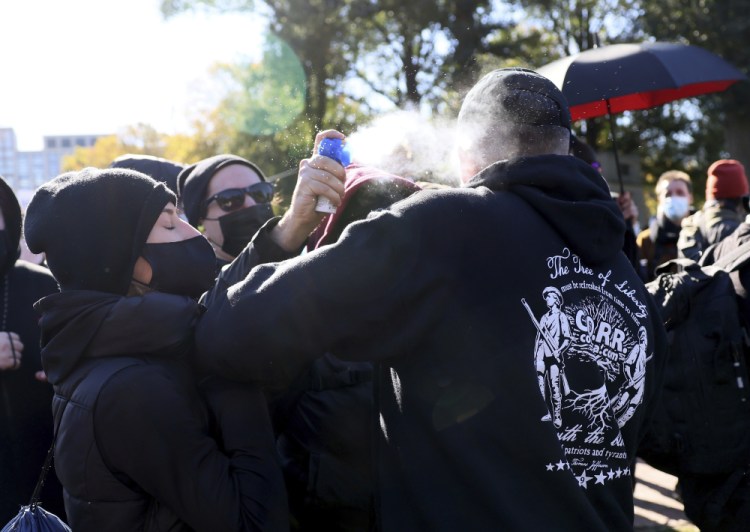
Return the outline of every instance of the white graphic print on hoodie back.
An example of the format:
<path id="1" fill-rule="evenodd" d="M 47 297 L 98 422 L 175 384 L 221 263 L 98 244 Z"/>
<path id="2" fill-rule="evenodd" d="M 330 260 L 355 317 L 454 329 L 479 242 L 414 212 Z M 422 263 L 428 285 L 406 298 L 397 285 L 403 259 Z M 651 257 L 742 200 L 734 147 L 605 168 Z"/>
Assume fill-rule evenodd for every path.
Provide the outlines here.
<path id="1" fill-rule="evenodd" d="M 631 475 L 630 464 L 620 431 L 636 412 L 643 399 L 646 361 L 650 358 L 646 328 L 648 315 L 645 302 L 639 300 L 629 281 L 614 278 L 611 270 L 597 271 L 584 265 L 567 247 L 562 252 L 547 258 L 550 282 L 541 292 L 520 300 L 536 332 L 533 357 L 540 391 L 549 411 L 539 422 L 554 424 L 567 461 L 545 464 L 549 472 L 572 471 L 582 488 Z"/>

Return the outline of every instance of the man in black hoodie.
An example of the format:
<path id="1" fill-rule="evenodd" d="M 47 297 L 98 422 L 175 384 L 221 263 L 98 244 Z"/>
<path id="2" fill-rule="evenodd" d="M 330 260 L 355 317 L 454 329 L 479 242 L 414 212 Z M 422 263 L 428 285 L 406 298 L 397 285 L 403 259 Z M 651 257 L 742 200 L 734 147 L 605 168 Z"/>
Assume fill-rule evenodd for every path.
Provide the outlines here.
<path id="1" fill-rule="evenodd" d="M 549 80 L 525 69 L 501 69 L 486 75 L 467 95 L 459 115 L 461 165 L 466 185 L 459 189 L 424 191 L 348 227 L 338 242 L 284 263 L 259 266 L 243 281 L 205 301 L 208 309 L 196 331 L 198 362 L 206 369 L 245 380 L 295 375 L 318 351 L 375 362 L 375 454 L 378 471 L 377 519 L 380 530 L 633 530 L 632 466 L 639 435 L 658 388 L 666 341 L 657 310 L 622 249 L 625 223 L 599 172 L 568 154 L 570 115 L 563 95 Z M 560 310 L 571 335 L 566 349 L 552 344 L 564 367 L 558 427 L 540 390 L 535 354 L 547 305 L 543 296 L 553 286 L 564 297 Z M 627 414 L 614 411 L 616 396 L 632 385 L 624 366 L 645 329 L 645 371 L 640 399 L 629 403 Z"/>

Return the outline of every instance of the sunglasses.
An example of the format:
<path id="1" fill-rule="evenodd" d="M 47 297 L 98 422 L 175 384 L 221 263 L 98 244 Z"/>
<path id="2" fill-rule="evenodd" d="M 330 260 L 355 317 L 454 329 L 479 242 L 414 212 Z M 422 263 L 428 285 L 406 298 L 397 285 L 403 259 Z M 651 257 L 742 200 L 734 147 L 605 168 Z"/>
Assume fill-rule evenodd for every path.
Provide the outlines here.
<path id="1" fill-rule="evenodd" d="M 257 203 L 270 203 L 273 197 L 274 192 L 274 188 L 272 184 L 264 181 L 242 188 L 232 188 L 223 190 L 204 200 L 202 207 L 203 214 L 206 212 L 211 202 L 216 201 L 217 205 L 225 212 L 230 212 L 235 211 L 243 207 L 245 203 L 245 196 L 248 195 Z"/>

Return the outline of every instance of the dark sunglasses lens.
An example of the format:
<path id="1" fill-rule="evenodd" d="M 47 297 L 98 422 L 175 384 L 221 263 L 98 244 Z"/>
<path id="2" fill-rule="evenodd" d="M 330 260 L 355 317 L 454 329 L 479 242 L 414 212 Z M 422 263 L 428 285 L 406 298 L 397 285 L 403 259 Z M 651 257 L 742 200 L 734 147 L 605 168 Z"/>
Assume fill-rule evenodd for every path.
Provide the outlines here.
<path id="1" fill-rule="evenodd" d="M 216 195 L 216 202 L 221 209 L 226 212 L 230 212 L 239 209 L 244 205 L 245 191 L 241 189 L 228 189 L 221 192 Z"/>
<path id="2" fill-rule="evenodd" d="M 249 196 L 257 203 L 267 203 L 271 202 L 273 195 L 273 186 L 269 183 L 265 182 L 261 182 L 251 186 L 247 190 Z"/>

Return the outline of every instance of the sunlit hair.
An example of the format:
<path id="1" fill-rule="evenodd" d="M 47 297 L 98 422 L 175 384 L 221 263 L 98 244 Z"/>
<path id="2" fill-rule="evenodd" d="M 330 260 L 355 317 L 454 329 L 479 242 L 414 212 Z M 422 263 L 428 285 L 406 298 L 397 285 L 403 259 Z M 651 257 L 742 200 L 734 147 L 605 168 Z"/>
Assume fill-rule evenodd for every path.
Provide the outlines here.
<path id="1" fill-rule="evenodd" d="M 686 172 L 678 170 L 670 170 L 661 174 L 656 183 L 655 188 L 655 192 L 658 197 L 663 191 L 667 189 L 669 185 L 672 181 L 679 180 L 686 183 L 689 193 L 692 194 L 692 184 L 690 176 Z"/>

